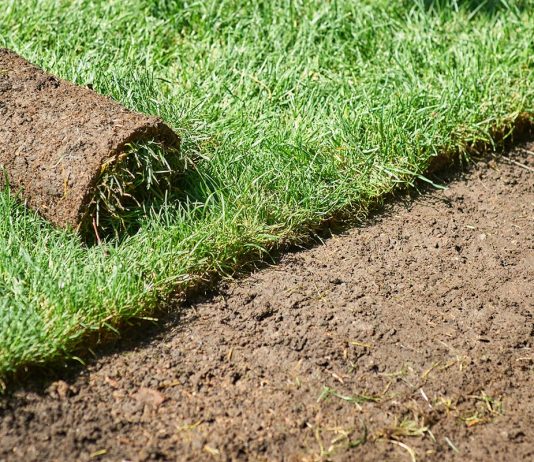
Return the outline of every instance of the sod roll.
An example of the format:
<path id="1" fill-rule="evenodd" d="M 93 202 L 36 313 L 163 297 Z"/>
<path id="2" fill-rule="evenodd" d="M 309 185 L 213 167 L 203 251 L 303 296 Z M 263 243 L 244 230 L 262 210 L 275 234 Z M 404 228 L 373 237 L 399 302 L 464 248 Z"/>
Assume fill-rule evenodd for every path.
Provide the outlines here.
<path id="1" fill-rule="evenodd" d="M 127 160 L 132 146 L 151 145 L 178 156 L 180 139 L 161 119 L 132 112 L 111 99 L 98 94 L 88 88 L 75 85 L 45 72 L 9 50 L 0 48 L 0 167 L 4 171 L 1 175 L 0 186 L 5 188 L 7 179 L 11 192 L 21 195 L 25 203 L 55 225 L 79 230 L 95 224 L 95 194 L 104 172 Z M 137 157 L 136 162 L 130 162 L 128 172 L 132 177 L 127 186 L 119 185 L 119 193 L 139 204 L 135 198 L 136 170 L 142 164 Z M 167 174 L 172 174 L 177 162 L 165 162 Z M 146 195 L 147 184 L 137 188 Z M 121 211 L 122 205 L 113 209 L 118 215 Z M 148 179 L 148 190 L 155 181 Z"/>

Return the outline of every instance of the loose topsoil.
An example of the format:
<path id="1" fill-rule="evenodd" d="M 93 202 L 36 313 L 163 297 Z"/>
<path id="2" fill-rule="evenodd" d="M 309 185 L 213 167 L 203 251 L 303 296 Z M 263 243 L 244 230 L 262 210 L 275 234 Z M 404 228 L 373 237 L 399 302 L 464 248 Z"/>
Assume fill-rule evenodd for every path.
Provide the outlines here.
<path id="1" fill-rule="evenodd" d="M 163 324 L 125 338 L 84 369 L 60 377 L 43 387 L 35 383 L 26 385 L 0 400 L 0 460 L 111 460 L 274 460 L 303 461 L 324 460 L 403 461 L 416 460 L 500 461 L 534 460 L 534 315 L 533 282 L 534 143 L 517 149 L 510 157 L 480 162 L 470 172 L 441 178 L 449 189 L 425 193 L 417 198 L 403 197 L 364 226 L 330 238 L 315 248 L 285 255 L 277 265 L 265 268 L 244 279 L 221 285 L 217 294 L 186 306 L 175 306 Z"/>
<path id="2" fill-rule="evenodd" d="M 7 49 L 0 48 L 0 166 L 7 174 L 12 192 L 19 192 L 27 204 L 57 226 L 77 228 L 86 217 L 86 207 L 99 177 L 101 166 L 118 158 L 128 143 L 153 140 L 171 148 L 179 148 L 179 138 L 162 120 L 132 112 L 109 98 L 100 95 L 87 88 L 78 86 L 47 73 Z M 0 187 L 3 187 L 4 176 L 3 172 L 0 176 Z"/>

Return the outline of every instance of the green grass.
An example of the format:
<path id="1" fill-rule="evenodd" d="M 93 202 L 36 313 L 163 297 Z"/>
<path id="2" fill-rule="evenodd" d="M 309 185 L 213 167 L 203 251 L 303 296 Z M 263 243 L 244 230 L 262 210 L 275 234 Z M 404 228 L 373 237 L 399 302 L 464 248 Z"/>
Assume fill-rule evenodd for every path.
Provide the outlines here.
<path id="1" fill-rule="evenodd" d="M 86 248 L 75 234 L 54 229 L 4 192 L 0 194 L 0 375 L 69 356 L 85 342 L 90 333 L 154 311 L 159 301 L 216 273 L 230 273 L 244 260 L 276 245 L 300 240 L 325 220 L 345 210 L 362 217 L 368 205 L 400 185 L 408 184 L 424 172 L 433 156 L 464 151 L 477 141 L 491 143 L 493 130 L 512 125 L 520 114 L 532 115 L 534 97 L 534 5 L 532 0 L 481 2 L 472 1 L 308 0 L 275 0 L 252 2 L 232 0 L 76 0 L 3 0 L 0 12 L 0 45 L 7 46 L 50 71 L 114 97 L 130 108 L 162 116 L 182 136 L 185 153 L 202 161 L 181 180 L 181 193 L 163 209 L 142 222 L 138 233 L 121 241 Z"/>
<path id="2" fill-rule="evenodd" d="M 121 239 L 124 234 L 128 235 L 137 232 L 140 221 L 163 208 L 179 188 L 179 175 L 184 173 L 192 161 L 183 157 L 177 148 L 166 148 L 151 140 L 127 145 L 125 150 L 116 158 L 104 163 L 101 167 L 94 190 L 85 208 L 85 215 L 80 225 L 80 233 L 90 242 L 101 243 L 101 237 Z"/>

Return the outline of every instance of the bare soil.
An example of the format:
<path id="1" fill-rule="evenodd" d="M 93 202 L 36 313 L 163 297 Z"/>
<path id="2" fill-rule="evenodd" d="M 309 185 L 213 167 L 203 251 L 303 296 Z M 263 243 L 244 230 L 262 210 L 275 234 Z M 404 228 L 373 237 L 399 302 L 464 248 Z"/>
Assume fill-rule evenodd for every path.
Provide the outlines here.
<path id="1" fill-rule="evenodd" d="M 508 157 L 480 162 L 468 172 L 441 177 L 448 189 L 399 199 L 362 227 L 334 236 L 318 247 L 285 255 L 277 265 L 261 269 L 241 280 L 222 284 L 215 295 L 175 308 L 163 322 L 133 337 L 124 338 L 83 370 L 65 375 L 44 388 L 27 383 L 0 400 L 0 461 L 82 460 L 136 461 L 159 460 L 280 460 L 288 461 L 347 460 L 509 461 L 534 459 L 534 232 L 534 143 L 517 149 Z"/>
<path id="2" fill-rule="evenodd" d="M 117 160 L 128 143 L 156 140 L 169 147 L 179 147 L 180 139 L 161 119 L 150 117 L 130 111 L 111 99 L 98 94 L 88 88 L 75 85 L 45 72 L 9 50 L 0 48 L 0 168 L 7 172 L 11 188 L 22 195 L 23 200 L 56 226 L 78 228 L 87 217 L 87 207 L 100 174 L 102 164 Z M 0 173 L 0 188 L 4 181 L 4 173 Z"/>

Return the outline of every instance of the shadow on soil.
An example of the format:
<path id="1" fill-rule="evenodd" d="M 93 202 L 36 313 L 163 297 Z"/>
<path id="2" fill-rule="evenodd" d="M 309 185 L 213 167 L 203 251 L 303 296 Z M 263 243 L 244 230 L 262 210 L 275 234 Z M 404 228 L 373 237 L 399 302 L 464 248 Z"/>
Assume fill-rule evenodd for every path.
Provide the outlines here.
<path id="1" fill-rule="evenodd" d="M 185 310 L 194 309 L 195 304 L 208 302 L 229 284 L 230 280 L 222 280 L 217 276 L 211 280 L 161 304 L 157 312 L 152 314 L 152 320 L 140 319 L 132 320 L 118 327 L 119 334 L 109 331 L 100 332 L 92 337 L 88 337 L 85 343 L 87 350 L 76 352 L 78 360 L 67 360 L 45 366 L 32 366 L 7 379 L 4 395 L 6 399 L 21 390 L 44 394 L 53 382 L 62 380 L 68 383 L 72 382 L 79 376 L 87 373 L 87 366 L 96 364 L 99 359 L 144 347 L 161 339 L 172 332 L 178 332 L 188 326 L 183 321 Z M 383 198 L 372 206 L 366 219 L 355 219 L 349 211 L 324 223 L 310 233 L 304 244 L 277 247 L 267 256 L 249 255 L 248 260 L 232 278 L 239 279 L 253 272 L 278 263 L 284 255 L 298 253 L 323 244 L 324 240 L 346 231 L 351 228 L 369 226 L 390 216 L 395 204 L 409 209 L 416 200 L 433 192 L 436 188 L 427 182 L 418 180 L 412 187 L 399 191 Z M 534 139 L 534 127 L 529 121 L 517 125 L 509 135 L 495 148 L 490 150 L 486 145 L 473 148 L 469 162 L 456 156 L 454 161 L 437 158 L 437 162 L 430 166 L 427 178 L 436 185 L 445 186 L 452 182 L 461 181 L 467 173 L 473 169 L 477 162 L 491 162 L 497 154 L 506 154 L 509 150 Z M 196 316 L 188 316 L 188 322 L 194 320 Z"/>

